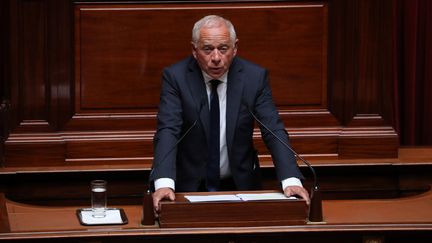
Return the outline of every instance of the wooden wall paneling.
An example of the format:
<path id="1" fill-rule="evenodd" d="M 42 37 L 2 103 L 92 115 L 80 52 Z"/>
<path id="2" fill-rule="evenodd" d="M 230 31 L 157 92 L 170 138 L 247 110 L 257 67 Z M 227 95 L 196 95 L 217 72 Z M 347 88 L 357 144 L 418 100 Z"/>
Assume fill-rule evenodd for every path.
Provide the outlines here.
<path id="1" fill-rule="evenodd" d="M 357 60 L 358 66 L 358 77 L 354 81 L 353 98 L 354 96 L 353 105 L 353 121 L 355 121 L 355 117 L 365 113 L 366 115 L 373 114 L 381 114 L 382 103 L 378 99 L 382 92 L 382 88 L 379 84 L 383 81 L 378 79 L 377 74 L 380 68 L 379 63 L 379 57 L 381 56 L 376 53 L 380 53 L 379 42 L 384 40 L 378 39 L 378 33 L 380 24 L 377 6 L 370 6 L 372 1 L 359 1 L 358 8 L 359 13 L 358 17 L 359 33 L 359 40 L 357 48 L 358 52 Z"/>
<path id="2" fill-rule="evenodd" d="M 324 116 L 322 111 L 326 109 L 327 97 L 327 41 L 327 16 L 326 7 L 320 2 L 313 4 L 270 1 L 266 3 L 171 4 L 115 5 L 95 5 L 87 4 L 77 5 L 75 12 L 75 60 L 76 114 L 70 123 L 74 126 L 78 123 L 82 124 L 83 118 L 87 115 L 96 117 L 101 114 L 130 114 L 130 118 L 148 112 L 155 114 L 159 99 L 160 74 L 163 67 L 173 63 L 190 54 L 190 30 L 195 20 L 207 14 L 214 13 L 226 16 L 234 22 L 240 39 L 240 55 L 269 68 L 276 102 L 281 111 L 288 109 L 307 109 L 313 120 L 317 121 Z M 128 87 L 117 87 L 124 82 L 128 83 Z M 263 38 L 255 38 L 258 34 Z"/>
<path id="3" fill-rule="evenodd" d="M 159 87 L 160 71 L 163 67 L 189 55 L 190 28 L 197 19 L 209 13 L 216 13 L 226 16 L 234 22 L 241 42 L 240 50 L 244 50 L 240 55 L 269 68 L 275 101 L 285 122 L 291 127 L 324 126 L 322 125 L 338 126 L 338 122 L 327 109 L 327 7 L 320 2 L 311 5 L 282 2 L 266 4 L 262 3 L 256 4 L 230 4 L 228 8 L 221 4 L 206 4 L 182 5 L 174 4 L 156 5 L 152 4 L 142 5 L 102 5 L 81 4 L 75 8 L 75 31 L 76 57 L 75 62 L 76 114 L 66 128 L 71 129 L 77 128 L 86 129 L 91 119 L 100 129 L 113 128 L 126 123 L 127 116 L 132 119 L 144 114 L 155 115 L 157 110 Z M 145 92 L 133 92 L 118 90 L 117 85 L 123 80 L 132 80 L 129 89 L 139 90 L 141 85 L 146 84 Z M 182 17 L 184 23 L 174 29 L 171 21 Z M 106 112 L 110 118 L 117 117 L 125 119 L 117 121 L 117 125 L 109 123 Z M 127 106 L 124 102 L 142 102 L 146 107 L 131 103 Z M 103 94 L 96 96 L 94 92 L 100 92 L 102 86 Z M 130 38 L 130 32 L 134 32 L 134 38 Z M 160 39 L 167 39 L 163 42 L 155 42 Z M 161 28 L 167 33 L 159 33 Z M 100 21 L 109 24 L 99 25 Z M 264 38 L 255 38 L 258 34 Z M 171 20 L 166 20 L 168 14 Z M 162 54 L 157 51 L 165 50 Z M 252 13 L 255 17 L 250 19 Z M 161 59 L 161 54 L 166 58 Z"/>
<path id="4" fill-rule="evenodd" d="M 66 152 L 65 159 L 67 164 L 74 165 L 87 165 L 96 164 L 103 165 L 124 163 L 146 165 L 148 169 L 151 167 L 153 150 L 153 132 L 149 132 L 145 133 L 141 132 L 131 133 L 120 132 L 116 133 L 101 133 L 97 134 L 93 133 L 65 134 L 64 138 L 66 141 Z"/>
<path id="5" fill-rule="evenodd" d="M 330 58 L 330 79 L 332 83 L 330 93 L 330 106 L 332 111 L 340 120 L 344 126 L 342 130 L 339 145 L 339 153 L 342 158 L 369 157 L 397 157 L 398 136 L 394 128 L 393 89 L 393 63 L 391 54 L 392 46 L 392 9 L 395 4 L 391 1 L 346 1 L 332 0 L 330 4 L 330 44 L 329 49 L 332 54 Z"/>
<path id="6" fill-rule="evenodd" d="M 120 201 L 123 203 L 128 202 L 132 202 L 137 204 L 142 203 L 143 194 L 147 185 L 147 181 L 149 172 L 141 170 L 122 170 L 100 171 L 83 171 L 77 170 L 68 172 L 60 171 L 57 173 L 35 173 L 35 172 L 11 174 L 0 177 L 0 182 L 8 188 L 5 192 L 7 198 L 21 202 L 32 202 L 36 204 L 62 205 L 74 203 L 87 207 L 91 205 L 90 196 L 90 183 L 92 180 L 99 179 L 107 180 L 108 204 L 112 206 Z"/>
<path id="7" fill-rule="evenodd" d="M 354 55 L 356 54 L 354 45 L 358 38 L 356 27 L 354 20 L 357 15 L 355 10 L 357 1 L 330 0 L 329 3 L 329 78 L 330 85 L 329 90 L 329 107 L 331 111 L 338 119 L 342 125 L 346 125 L 352 116 L 346 108 L 346 103 L 351 104 L 352 95 L 347 95 L 346 90 L 352 90 L 351 84 L 355 78 L 355 71 L 356 65 L 352 62 L 355 60 Z"/>
<path id="8" fill-rule="evenodd" d="M 396 53 L 395 54 L 397 39 L 396 29 L 395 27 L 397 24 L 394 19 L 399 5 L 394 1 L 382 1 L 380 6 L 381 24 L 379 32 L 380 39 L 386 40 L 385 43 L 381 43 L 381 47 L 382 55 L 379 61 L 379 66 L 382 67 L 381 72 L 377 74 L 379 78 L 383 83 L 383 89 L 380 97 L 382 104 L 382 117 L 386 124 L 391 124 L 394 129 L 397 130 L 397 125 L 398 115 L 397 110 L 399 106 L 399 97 L 395 94 L 396 86 L 395 80 L 397 80 L 396 74 L 397 66 L 394 62 Z"/>
<path id="9" fill-rule="evenodd" d="M 384 131 L 378 131 L 378 134 L 374 134 L 367 132 L 361 132 L 364 134 L 351 134 L 356 132 L 354 131 L 344 131 L 340 137 L 339 148 L 339 158 L 343 159 L 348 158 L 397 158 L 397 151 L 399 146 L 397 137 L 394 133 L 393 128 L 387 132 L 391 134 L 385 134 Z"/>
<path id="10" fill-rule="evenodd" d="M 190 28 L 198 18 L 211 13 L 227 16 L 236 26 L 240 41 L 239 55 L 268 68 L 276 104 L 291 135 L 291 142 L 298 151 L 309 156 L 340 157 L 394 157 L 397 149 L 397 135 L 391 125 L 392 109 L 387 101 L 389 80 L 388 72 L 392 67 L 387 64 L 383 70 L 377 67 L 388 60 L 382 54 L 388 54 L 389 48 L 382 49 L 389 40 L 376 31 L 384 26 L 376 15 L 389 12 L 384 8 L 387 3 L 329 0 L 330 18 L 327 12 L 327 1 L 300 2 L 284 1 L 253 1 L 152 3 L 75 3 L 69 0 L 29 1 L 11 1 L 10 33 L 11 59 L 11 109 L 9 113 L 12 133 L 6 142 L 6 166 L 23 166 L 28 160 L 31 165 L 66 165 L 130 163 L 150 163 L 152 155 L 152 136 L 156 127 L 156 115 L 159 98 L 160 75 L 163 67 L 189 55 Z M 255 140 L 262 156 L 269 155 L 257 135 Z M 374 59 L 368 64 L 375 51 L 379 60 Z M 17 154 L 25 148 L 30 153 Z M 50 153 L 44 154 L 47 148 L 53 148 Z M 371 10 L 374 17 L 367 17 Z M 38 153 L 38 159 L 31 158 Z"/>
<path id="11" fill-rule="evenodd" d="M 19 1 L 10 1 L 10 36 L 7 41 L 10 46 L 9 64 L 10 90 L 12 110 L 10 119 L 13 120 L 11 129 L 14 133 L 33 132 L 53 132 L 65 122 L 67 116 L 71 116 L 70 94 L 72 74 L 72 36 L 71 21 L 72 15 L 71 10 L 72 2 L 64 0 L 60 1 L 51 0 L 47 1 L 33 1 L 21 0 Z"/>
<path id="12" fill-rule="evenodd" d="M 18 59 L 14 63 L 16 75 L 12 82 L 12 87 L 14 94 L 12 102 L 16 104 L 17 113 L 15 118 L 17 127 L 12 129 L 17 133 L 26 132 L 54 132 L 71 116 L 71 96 L 72 62 L 72 37 L 71 20 L 72 16 L 71 9 L 72 1 L 29 1 L 23 0 L 21 1 L 14 1 L 15 9 L 12 15 L 15 23 L 14 29 L 16 31 L 11 39 L 11 43 L 16 43 L 11 56 Z"/>
<path id="13" fill-rule="evenodd" d="M 8 18 L 9 26 L 9 38 L 6 38 L 9 48 L 8 57 L 8 61 L 10 68 L 8 73 L 10 86 L 9 86 L 7 91 L 4 91 L 9 93 L 10 103 L 10 110 L 9 115 L 6 119 L 9 123 L 9 132 L 13 131 L 13 128 L 17 127 L 20 122 L 18 116 L 20 106 L 18 102 L 19 97 L 18 93 L 19 73 L 19 52 L 18 40 L 20 39 L 18 33 L 18 15 L 20 14 L 19 10 L 18 1 L 8 1 L 9 5 L 9 14 Z"/>
<path id="14" fill-rule="evenodd" d="M 431 162 L 430 148 L 406 148 L 400 150 L 400 157 L 388 159 L 354 159 L 343 161 L 337 159 L 326 162 L 321 159 L 310 158 L 310 162 L 315 168 L 316 172 L 319 176 L 323 197 L 330 199 L 369 198 L 394 198 L 403 195 L 414 195 L 429 190 L 429 186 L 432 182 L 430 160 Z M 6 192 L 8 198 L 20 201 L 29 201 L 53 204 L 59 203 L 64 199 L 63 203 L 82 201 L 84 206 L 89 204 L 89 182 L 93 179 L 105 179 L 109 181 L 109 203 L 122 198 L 140 203 L 149 172 L 144 166 L 115 166 L 107 164 L 99 167 L 88 166 L 68 167 L 63 169 L 59 167 L 32 167 L 4 170 L 0 171 L 0 190 Z M 270 160 L 262 166 L 263 189 L 278 189 L 280 185 L 274 178 L 276 178 L 275 171 Z M 312 185 L 312 176 L 310 170 L 300 162 L 302 174 L 306 177 L 305 188 L 309 189 Z"/>
<path id="15" fill-rule="evenodd" d="M 46 165 L 61 165 L 64 160 L 64 144 L 54 132 L 58 123 L 56 114 L 61 113 L 55 109 L 57 85 L 51 74 L 62 73 L 62 68 L 53 64 L 58 61 L 51 58 L 62 53 L 56 45 L 64 43 L 53 36 L 56 32 L 51 29 L 52 23 L 60 23 L 61 19 L 56 18 L 50 19 L 50 12 L 62 11 L 56 4 L 52 9 L 48 7 L 57 1 L 32 1 L 22 0 L 20 1 L 10 1 L 10 36 L 8 40 L 10 47 L 10 98 L 11 108 L 6 119 L 11 122 L 9 128 L 10 136 L 5 143 L 5 157 L 4 166 Z M 57 31 L 66 31 L 61 29 Z"/>
<path id="16" fill-rule="evenodd" d="M 109 5 L 102 9 L 98 9 L 98 5 L 93 6 L 78 5 L 75 11 L 76 41 L 75 49 L 77 57 L 76 61 L 75 102 L 76 106 L 75 111 L 78 115 L 83 114 L 103 113 L 108 114 L 129 113 L 131 118 L 150 110 L 154 115 L 157 108 L 159 99 L 160 79 L 162 67 L 169 65 L 173 54 L 177 60 L 187 55 L 189 50 L 189 41 L 179 42 L 179 38 L 184 40 L 188 32 L 188 25 L 176 23 L 179 18 L 176 14 L 181 11 L 164 11 L 160 8 L 155 10 L 151 6 L 119 5 L 117 9 Z M 174 12 L 174 16 L 166 17 L 169 12 Z M 182 37 L 178 37 L 178 33 L 183 33 Z"/>
<path id="17" fill-rule="evenodd" d="M 382 122 L 376 121 L 384 124 L 392 125 L 394 111 L 392 105 L 394 85 L 393 62 L 394 55 L 392 54 L 393 46 L 393 30 L 394 23 L 392 17 L 394 5 L 394 1 L 359 1 L 359 10 L 360 40 L 358 48 L 359 56 L 359 76 L 356 85 L 355 116 L 360 116 L 363 114 L 371 114 L 370 122 L 372 126 L 375 124 L 374 120 L 382 120 Z M 391 101 L 385 103 L 386 100 Z M 381 117 L 378 119 L 376 115 Z M 364 121 L 367 119 L 360 119 Z"/>
<path id="18" fill-rule="evenodd" d="M 19 115 L 20 123 L 17 128 L 18 130 L 34 132 L 41 131 L 47 131 L 51 130 L 49 126 L 48 119 L 49 99 L 51 94 L 47 77 L 47 12 L 47 2 L 43 1 L 20 1 L 19 4 L 19 40 L 19 70 L 18 94 L 18 99 L 12 102 L 19 102 Z"/>
<path id="19" fill-rule="evenodd" d="M 239 55 L 255 62 L 269 69 L 273 96 L 276 104 L 281 111 L 288 110 L 295 110 L 325 109 L 327 101 L 326 87 L 327 83 L 327 68 L 326 64 L 327 54 L 327 48 L 325 40 L 327 36 L 327 18 L 326 7 L 322 2 L 309 5 L 298 5 L 287 3 L 282 4 L 274 9 L 250 9 L 246 11 L 234 10 L 232 14 L 226 13 L 236 26 L 240 40 L 239 49 Z M 255 16 L 252 20 L 251 15 Z"/>
<path id="20" fill-rule="evenodd" d="M 47 75 L 46 79 L 49 84 L 50 93 L 49 106 L 49 119 L 50 123 L 57 131 L 63 128 L 66 122 L 70 120 L 73 114 L 73 84 L 73 45 L 73 2 L 65 0 L 47 0 L 47 31 Z"/>
<path id="21" fill-rule="evenodd" d="M 6 143 L 5 159 L 4 164 L 5 167 L 27 167 L 50 166 L 62 166 L 66 164 L 64 164 L 65 150 L 65 144 L 57 136 L 52 139 L 46 139 L 40 140 L 40 138 L 29 138 L 21 137 L 16 143 L 12 137 L 12 141 Z M 26 141 L 21 143 L 19 140 Z"/>
<path id="22" fill-rule="evenodd" d="M 288 129 L 290 144 L 296 151 L 298 153 L 305 157 L 314 157 L 337 158 L 339 155 L 338 141 L 340 136 L 340 129 L 336 128 L 329 128 L 325 129 L 321 128 L 314 130 L 310 128 L 305 128 L 303 129 L 300 128 L 296 129 Z M 267 151 L 267 149 L 261 137 L 260 129 L 256 129 L 254 133 L 254 142 L 259 155 L 265 161 L 271 161 L 270 156 Z"/>
<path id="23" fill-rule="evenodd" d="M 6 140 L 8 135 L 7 128 L 7 121 L 6 123 L 7 115 L 7 104 L 2 102 L 1 104 L 0 102 L 0 165 L 1 167 L 4 163 L 4 144 Z"/>
<path id="24" fill-rule="evenodd" d="M 8 92 L 9 74 L 7 70 L 9 69 L 9 64 L 8 60 L 9 54 L 9 43 L 6 37 L 10 35 L 9 26 L 9 1 L 0 1 L 0 28 L 4 34 L 0 39 L 0 53 L 4 54 L 0 56 L 0 165 L 4 164 L 3 163 L 4 157 L 4 142 L 8 135 L 6 117 L 6 110 L 8 106 Z"/>
<path id="25" fill-rule="evenodd" d="M 395 198 L 399 196 L 399 178 L 402 173 L 400 175 L 393 165 L 361 165 L 343 166 L 315 167 L 319 176 L 321 189 L 325 198 L 331 199 L 356 198 Z"/>
<path id="26" fill-rule="evenodd" d="M 346 84 L 345 94 L 352 99 L 347 99 L 345 105 L 346 112 L 345 123 L 348 126 L 380 126 L 384 125 L 392 126 L 393 107 L 384 100 L 393 100 L 393 75 L 392 71 L 393 65 L 391 52 L 393 43 L 392 40 L 392 7 L 394 7 L 393 1 L 351 1 L 346 5 L 353 4 L 348 9 L 355 12 L 348 12 L 347 15 L 352 14 L 351 22 L 348 22 L 341 26 L 337 26 L 340 31 L 346 31 L 350 33 L 347 37 L 352 36 L 352 39 L 340 40 L 347 42 L 344 44 L 349 45 L 338 58 L 342 61 L 352 61 L 347 65 L 339 65 L 340 69 L 352 67 L 352 69 L 345 70 L 346 73 L 341 78 Z M 346 11 L 347 9 L 342 9 L 339 11 Z"/>
<path id="27" fill-rule="evenodd" d="M 81 114 L 75 113 L 72 118 L 68 120 L 65 126 L 62 130 L 70 132 L 84 131 L 121 131 L 130 130 L 134 131 L 145 130 L 150 129 L 154 131 L 156 127 L 156 110 L 151 112 L 138 112 L 130 113 L 132 112 L 118 113 L 91 113 Z"/>
<path id="28" fill-rule="evenodd" d="M 343 125 L 350 126 L 373 126 L 392 125 L 393 107 L 387 102 L 393 100 L 393 87 L 392 58 L 391 54 L 392 44 L 392 9 L 393 5 L 392 1 L 350 1 L 330 0 L 330 43 L 329 47 L 331 55 L 330 62 L 331 96 L 330 100 L 332 112 L 340 119 Z"/>
<path id="29" fill-rule="evenodd" d="M 141 203 L 149 173 L 150 172 L 142 169 L 128 170 L 122 169 L 118 170 L 112 169 L 108 165 L 102 170 L 85 171 L 79 170 L 42 172 L 32 171 L 23 171 L 19 173 L 1 174 L 0 183 L 6 188 L 5 192 L 8 198 L 22 202 L 32 201 L 36 203 L 47 204 L 65 204 L 80 201 L 80 205 L 89 205 L 90 201 L 89 184 L 92 179 L 106 179 L 108 183 L 108 193 L 110 206 L 116 201 L 126 200 Z M 432 180 L 427 176 L 430 170 L 427 166 L 398 168 L 390 163 L 386 165 L 363 165 L 354 163 L 350 165 L 334 166 L 315 166 L 316 171 L 319 176 L 323 195 L 324 198 L 332 199 L 367 198 L 393 198 L 398 197 L 399 193 L 414 194 L 428 190 L 427 183 Z M 263 189 L 276 190 L 280 188 L 279 183 L 275 180 L 276 176 L 274 168 L 269 167 L 262 168 Z M 309 190 L 312 186 L 312 176 L 308 168 L 303 165 L 300 169 L 306 178 L 304 187 Z M 414 179 L 416 174 L 421 175 L 421 180 Z"/>
<path id="30" fill-rule="evenodd" d="M 0 105 L 7 96 L 9 77 L 8 78 L 9 59 L 8 61 L 9 53 L 9 43 L 7 38 L 10 34 L 9 21 L 9 1 L 0 1 L 0 28 L 2 31 L 2 35 L 0 38 L 0 51 L 3 55 L 0 55 Z"/>

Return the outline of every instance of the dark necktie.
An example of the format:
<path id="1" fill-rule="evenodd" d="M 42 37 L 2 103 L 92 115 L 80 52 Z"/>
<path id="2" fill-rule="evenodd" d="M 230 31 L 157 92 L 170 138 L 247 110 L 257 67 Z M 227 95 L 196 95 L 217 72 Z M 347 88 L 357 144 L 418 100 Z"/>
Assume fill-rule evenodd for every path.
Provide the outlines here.
<path id="1" fill-rule="evenodd" d="M 220 121 L 219 100 L 217 91 L 217 87 L 221 82 L 218 80 L 211 80 L 210 82 L 212 87 L 210 99 L 210 132 L 209 155 L 209 160 L 207 166 L 207 180 L 206 182 L 208 191 L 217 191 L 219 186 L 220 170 Z"/>

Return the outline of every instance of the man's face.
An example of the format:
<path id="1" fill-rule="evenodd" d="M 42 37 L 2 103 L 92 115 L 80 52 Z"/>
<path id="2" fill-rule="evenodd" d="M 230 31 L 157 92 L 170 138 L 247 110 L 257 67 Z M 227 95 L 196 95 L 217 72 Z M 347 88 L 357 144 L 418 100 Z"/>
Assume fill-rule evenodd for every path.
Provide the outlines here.
<path id="1" fill-rule="evenodd" d="M 232 43 L 229 32 L 227 28 L 223 23 L 220 26 L 208 28 L 201 28 L 200 33 L 200 37 L 196 46 L 192 42 L 192 52 L 200 67 L 207 74 L 214 79 L 219 79 L 229 68 L 233 59 L 237 52 L 237 46 L 238 40 L 235 40 L 235 43 Z"/>

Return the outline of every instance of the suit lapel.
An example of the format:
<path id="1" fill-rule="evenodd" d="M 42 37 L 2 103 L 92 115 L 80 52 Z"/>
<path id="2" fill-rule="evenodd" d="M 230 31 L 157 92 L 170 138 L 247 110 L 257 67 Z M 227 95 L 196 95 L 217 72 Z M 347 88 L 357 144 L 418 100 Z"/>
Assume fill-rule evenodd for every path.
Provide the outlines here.
<path id="1" fill-rule="evenodd" d="M 226 134 L 228 153 L 229 155 L 231 150 L 233 142 L 239 110 L 241 103 L 243 87 L 242 71 L 242 67 L 235 57 L 232 63 L 228 74 L 227 93 L 226 116 Z"/>
<path id="2" fill-rule="evenodd" d="M 200 120 L 201 124 L 204 129 L 205 135 L 208 143 L 209 141 L 209 120 L 210 118 L 207 92 L 201 70 L 193 57 L 191 57 L 191 61 L 188 66 L 189 70 L 187 74 L 187 78 L 189 85 L 191 95 L 195 101 L 198 113 L 200 108 L 201 109 L 200 116 Z M 202 105 L 205 106 L 201 108 Z"/>
<path id="3" fill-rule="evenodd" d="M 241 103 L 243 87 L 242 70 L 242 66 L 235 57 L 232 63 L 228 74 L 227 91 L 226 118 L 226 136 L 228 152 L 229 154 L 232 147 L 238 115 Z M 191 93 L 196 103 L 197 111 L 204 100 L 205 104 L 200 113 L 200 120 L 206 136 L 207 141 L 209 144 L 209 132 L 210 134 L 209 122 L 210 116 L 208 106 L 209 108 L 207 93 L 201 70 L 193 57 L 192 57 L 189 65 L 188 80 Z"/>

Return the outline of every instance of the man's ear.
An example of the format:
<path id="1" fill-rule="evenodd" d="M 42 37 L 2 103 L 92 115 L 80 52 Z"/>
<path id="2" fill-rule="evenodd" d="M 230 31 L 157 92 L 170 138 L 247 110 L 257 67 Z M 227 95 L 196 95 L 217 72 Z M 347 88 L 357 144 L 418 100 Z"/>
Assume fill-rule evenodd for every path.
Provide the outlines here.
<path id="1" fill-rule="evenodd" d="M 197 48 L 194 42 L 191 42 L 192 52 L 192 54 L 196 60 L 197 57 Z"/>
<path id="2" fill-rule="evenodd" d="M 234 45 L 233 56 L 236 56 L 238 48 L 239 39 L 236 39 Z"/>

